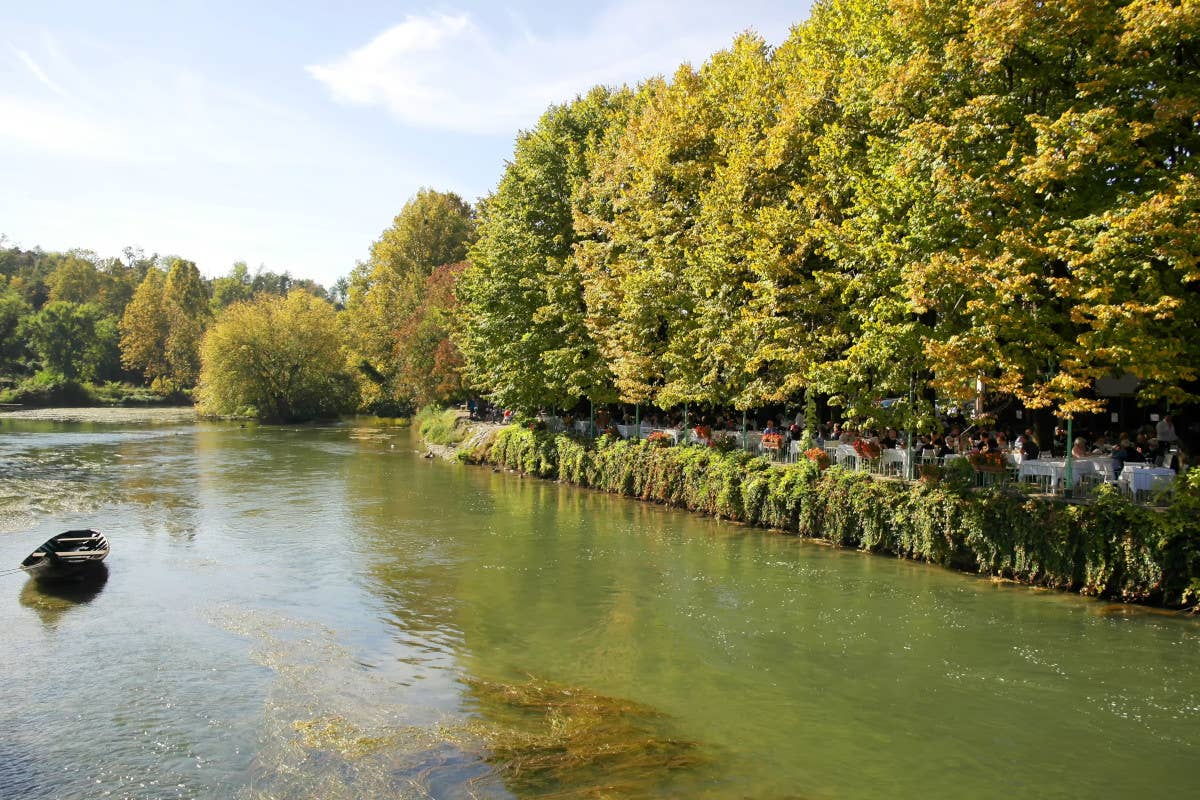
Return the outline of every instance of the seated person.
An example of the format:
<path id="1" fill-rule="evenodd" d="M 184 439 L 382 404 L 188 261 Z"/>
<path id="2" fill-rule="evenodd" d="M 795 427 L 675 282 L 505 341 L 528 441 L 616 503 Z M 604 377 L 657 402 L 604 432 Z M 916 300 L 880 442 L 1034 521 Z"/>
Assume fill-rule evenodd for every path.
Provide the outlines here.
<path id="1" fill-rule="evenodd" d="M 1085 458 L 1090 456 L 1091 450 L 1085 437 L 1075 437 L 1071 450 L 1071 454 L 1073 458 Z"/>
<path id="2" fill-rule="evenodd" d="M 1032 429 L 1027 429 L 1020 440 L 1020 450 L 1023 459 L 1037 459 L 1040 454 L 1040 448 Z"/>

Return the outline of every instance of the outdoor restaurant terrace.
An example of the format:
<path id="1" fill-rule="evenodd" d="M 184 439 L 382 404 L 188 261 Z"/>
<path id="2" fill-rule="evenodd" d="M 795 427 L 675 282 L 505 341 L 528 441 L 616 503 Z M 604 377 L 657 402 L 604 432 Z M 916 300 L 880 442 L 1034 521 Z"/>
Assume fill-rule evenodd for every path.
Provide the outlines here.
<path id="1" fill-rule="evenodd" d="M 1041 446 L 1031 428 L 1016 436 L 1001 430 L 947 425 L 948 433 L 908 436 L 894 430 L 855 429 L 835 423 L 820 424 L 806 437 L 800 413 L 786 428 L 770 420 L 761 427 L 747 419 L 741 426 L 733 416 L 657 418 L 628 422 L 622 413 L 605 413 L 586 419 L 540 413 L 534 424 L 552 433 L 567 432 L 580 437 L 617 437 L 630 440 L 646 439 L 664 446 L 712 447 L 723 450 L 742 450 L 784 465 L 806 459 L 891 480 L 936 480 L 950 472 L 970 477 L 978 487 L 1012 484 L 1079 502 L 1093 496 L 1099 487 L 1107 483 L 1138 503 L 1168 503 L 1176 477 L 1188 468 L 1177 437 L 1160 427 L 1111 437 L 1101 436 L 1090 442 L 1083 436 L 1068 437 L 1058 428 L 1052 440 Z"/>

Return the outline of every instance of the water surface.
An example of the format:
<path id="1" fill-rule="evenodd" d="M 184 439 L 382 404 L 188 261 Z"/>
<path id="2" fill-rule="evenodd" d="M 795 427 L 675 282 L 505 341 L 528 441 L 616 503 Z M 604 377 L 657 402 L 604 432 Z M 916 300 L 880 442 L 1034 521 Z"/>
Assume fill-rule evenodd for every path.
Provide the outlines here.
<path id="1" fill-rule="evenodd" d="M 17 575 L 0 576 L 0 731 L 0 798 L 562 797 L 649 796 L 808 798 L 1196 795 L 1200 714 L 1200 627 L 1192 621 L 990 582 L 918 564 L 859 554 L 564 486 L 420 458 L 409 431 L 374 422 L 288 429 L 230 424 L 57 422 L 0 418 L 0 564 L 14 566 L 46 537 L 72 527 L 100 526 L 113 543 L 104 584 L 49 592 Z M 513 742 L 536 753 L 513 769 Z"/>

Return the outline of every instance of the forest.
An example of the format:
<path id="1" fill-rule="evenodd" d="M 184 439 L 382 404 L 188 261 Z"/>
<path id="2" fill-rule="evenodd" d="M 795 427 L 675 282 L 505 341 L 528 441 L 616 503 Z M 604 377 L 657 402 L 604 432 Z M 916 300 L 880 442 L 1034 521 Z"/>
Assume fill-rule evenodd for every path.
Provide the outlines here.
<path id="1" fill-rule="evenodd" d="M 749 409 L 819 396 L 845 419 L 922 430 L 935 428 L 939 405 L 984 394 L 1068 418 L 1102 409 L 1097 380 L 1133 377 L 1143 406 L 1194 402 L 1200 362 L 1200 193 L 1196 157 L 1200 136 L 1200 12 L 1194 0 L 1069 0 L 1052 4 L 1003 0 L 824 0 L 775 48 L 750 31 L 703 63 L 629 87 L 599 87 L 549 110 L 519 137 L 497 187 L 473 206 L 453 193 L 422 189 L 334 292 L 236 266 L 228 276 L 207 281 L 184 259 L 100 259 L 85 253 L 0 252 L 0 333 L 9 391 L 54 380 L 137 381 L 165 393 L 194 391 L 203 410 L 286 418 L 357 409 L 387 412 L 479 394 L 508 409 L 571 408 L 583 402 Z"/>

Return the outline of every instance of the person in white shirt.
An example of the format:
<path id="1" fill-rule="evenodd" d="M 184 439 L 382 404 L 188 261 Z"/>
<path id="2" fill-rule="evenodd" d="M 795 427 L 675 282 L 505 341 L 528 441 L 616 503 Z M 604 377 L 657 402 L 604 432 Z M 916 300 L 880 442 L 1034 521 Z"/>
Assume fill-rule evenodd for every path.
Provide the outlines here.
<path id="1" fill-rule="evenodd" d="M 1161 446 L 1168 446 L 1178 441 L 1178 438 L 1174 428 L 1172 415 L 1167 414 L 1157 423 L 1156 430 L 1156 438 Z"/>

